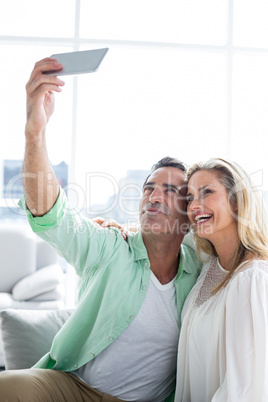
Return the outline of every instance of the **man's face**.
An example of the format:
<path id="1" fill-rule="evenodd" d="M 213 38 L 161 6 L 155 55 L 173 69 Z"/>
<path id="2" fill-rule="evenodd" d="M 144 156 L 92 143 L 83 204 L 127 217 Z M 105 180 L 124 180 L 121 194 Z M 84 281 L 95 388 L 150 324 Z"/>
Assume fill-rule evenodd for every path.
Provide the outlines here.
<path id="1" fill-rule="evenodd" d="M 143 233 L 162 233 L 185 234 L 188 227 L 188 220 L 186 212 L 186 194 L 187 192 L 185 180 L 185 174 L 179 169 L 172 167 L 164 167 L 158 169 L 151 174 L 144 186 L 143 191 L 143 195 L 140 202 L 140 222 Z"/>

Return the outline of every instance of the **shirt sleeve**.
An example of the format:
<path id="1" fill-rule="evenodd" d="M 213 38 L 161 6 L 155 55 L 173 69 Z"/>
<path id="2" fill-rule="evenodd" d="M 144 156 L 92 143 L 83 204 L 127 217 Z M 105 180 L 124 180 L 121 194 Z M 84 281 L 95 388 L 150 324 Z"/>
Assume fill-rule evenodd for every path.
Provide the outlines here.
<path id="1" fill-rule="evenodd" d="M 266 271 L 257 266 L 262 262 L 257 262 L 255 266 L 240 273 L 231 281 L 226 303 L 226 337 L 225 341 L 226 353 L 226 371 L 222 385 L 217 391 L 212 399 L 213 402 L 224 402 L 228 401 L 237 402 L 268 401 L 268 293 L 268 269 L 266 263 Z"/>
<path id="2" fill-rule="evenodd" d="M 56 202 L 52 208 L 48 213 L 43 216 L 39 217 L 34 217 L 31 213 L 27 206 L 25 196 L 20 199 L 18 204 L 20 208 L 24 209 L 29 223 L 32 229 L 36 233 L 43 232 L 49 230 L 54 226 L 60 224 L 65 214 L 65 210 L 67 205 L 67 201 L 65 193 L 61 187 L 59 187 L 59 194 Z"/>
<path id="3" fill-rule="evenodd" d="M 25 210 L 28 220 L 33 231 L 40 237 L 48 243 L 70 264 L 75 268 L 78 275 L 83 277 L 86 283 L 98 269 L 107 265 L 118 247 L 127 247 L 126 243 L 123 239 L 119 230 L 115 228 L 105 229 L 93 222 L 68 204 L 65 193 L 60 187 L 60 192 L 57 201 L 49 212 L 45 215 L 41 217 L 34 217 L 28 209 L 24 197 L 19 202 L 19 206 Z"/>

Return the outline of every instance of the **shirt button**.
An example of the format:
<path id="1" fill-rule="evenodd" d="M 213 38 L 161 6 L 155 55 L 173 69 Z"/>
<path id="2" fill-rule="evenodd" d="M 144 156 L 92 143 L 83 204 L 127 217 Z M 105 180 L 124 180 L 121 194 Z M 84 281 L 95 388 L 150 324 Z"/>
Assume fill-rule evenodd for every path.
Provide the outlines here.
<path id="1" fill-rule="evenodd" d="M 145 262 L 145 266 L 148 266 L 148 262 Z"/>
<path id="2" fill-rule="evenodd" d="M 113 341 L 115 339 L 111 336 L 107 339 L 109 339 L 109 341 Z"/>
<path id="3" fill-rule="evenodd" d="M 132 321 L 134 319 L 134 315 L 131 315 L 130 318 Z"/>
<path id="4" fill-rule="evenodd" d="M 93 358 L 95 356 L 94 353 L 90 353 L 90 357 Z"/>
<path id="5" fill-rule="evenodd" d="M 142 286 L 142 290 L 146 290 L 146 286 L 144 286 L 146 285 Z"/>
<path id="6" fill-rule="evenodd" d="M 75 364 L 74 367 L 77 368 L 78 368 L 78 364 Z"/>

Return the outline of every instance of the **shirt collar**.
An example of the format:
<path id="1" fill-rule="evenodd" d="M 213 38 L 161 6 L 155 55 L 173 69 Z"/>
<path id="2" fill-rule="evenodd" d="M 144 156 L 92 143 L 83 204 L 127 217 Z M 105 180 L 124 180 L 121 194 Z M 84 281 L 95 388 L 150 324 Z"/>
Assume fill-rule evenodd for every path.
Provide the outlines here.
<path id="1" fill-rule="evenodd" d="M 189 247 L 183 244 L 182 243 L 180 250 L 180 259 L 178 272 L 182 272 L 182 270 L 188 273 L 192 273 L 193 272 L 192 261 L 192 257 L 191 260 L 191 265 L 188 260 L 189 252 Z"/>
<path id="2" fill-rule="evenodd" d="M 128 240 L 129 246 L 133 251 L 134 255 L 134 259 L 135 261 L 145 259 L 149 260 L 147 250 L 144 244 L 142 236 L 142 232 L 140 228 L 140 230 L 132 235 L 128 236 Z"/>
<path id="3" fill-rule="evenodd" d="M 141 228 L 139 231 L 128 237 L 128 241 L 129 245 L 133 250 L 134 255 L 134 259 L 135 261 L 145 259 L 149 259 L 148 256 L 147 250 L 144 244 L 142 236 L 142 233 Z M 182 243 L 180 250 L 180 259 L 179 263 L 178 272 L 184 271 L 187 273 L 192 273 L 193 269 L 192 264 L 190 264 L 187 257 L 189 256 L 189 247 L 183 244 Z"/>

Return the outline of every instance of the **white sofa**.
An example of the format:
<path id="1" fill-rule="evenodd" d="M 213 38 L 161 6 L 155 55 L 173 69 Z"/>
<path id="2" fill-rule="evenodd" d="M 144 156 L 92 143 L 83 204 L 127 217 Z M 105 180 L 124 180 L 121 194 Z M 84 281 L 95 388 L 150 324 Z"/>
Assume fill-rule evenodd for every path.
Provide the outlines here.
<path id="1" fill-rule="evenodd" d="M 62 309 L 65 307 L 64 298 L 64 274 L 57 255 L 55 251 L 48 245 L 34 234 L 31 231 L 27 226 L 22 225 L 18 225 L 13 224 L 0 224 L 0 310 L 13 309 L 42 310 L 47 310 Z M 3 347 L 0 335 L 0 366 L 4 366 Z"/>

